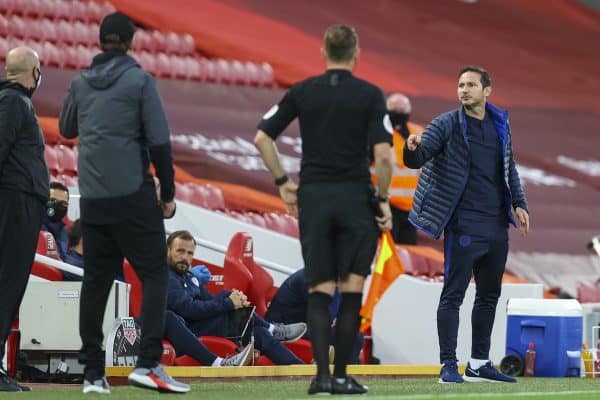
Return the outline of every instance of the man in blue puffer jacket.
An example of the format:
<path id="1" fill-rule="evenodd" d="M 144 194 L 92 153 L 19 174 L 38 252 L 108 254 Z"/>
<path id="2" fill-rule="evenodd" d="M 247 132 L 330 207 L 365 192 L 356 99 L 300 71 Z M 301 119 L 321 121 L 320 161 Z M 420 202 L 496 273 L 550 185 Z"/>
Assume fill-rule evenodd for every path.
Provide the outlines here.
<path id="1" fill-rule="evenodd" d="M 444 231 L 445 278 L 437 314 L 441 369 L 439 383 L 455 383 L 485 381 L 516 382 L 514 378 L 504 375 L 495 369 L 489 358 L 490 341 L 508 250 L 508 223 L 516 224 L 513 211 L 516 215 L 521 234 L 526 235 L 529 230 L 529 218 L 527 204 L 515 165 L 507 113 L 486 101 L 492 90 L 490 76 L 481 67 L 467 66 L 460 71 L 457 92 L 461 107 L 436 117 L 427 127 L 423 135 L 411 135 L 405 144 L 404 163 L 411 168 L 423 167 L 408 220 L 418 228 L 438 239 Z M 472 316 L 472 344 L 471 357 L 463 377 L 458 373 L 456 354 L 460 307 L 472 275 L 475 279 L 476 294 Z"/>

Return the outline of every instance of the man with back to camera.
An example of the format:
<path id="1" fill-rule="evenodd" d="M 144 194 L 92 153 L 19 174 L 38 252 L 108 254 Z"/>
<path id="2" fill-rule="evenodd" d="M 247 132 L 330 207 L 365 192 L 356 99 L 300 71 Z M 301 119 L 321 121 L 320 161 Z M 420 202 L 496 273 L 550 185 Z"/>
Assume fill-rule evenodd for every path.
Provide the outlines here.
<path id="1" fill-rule="evenodd" d="M 44 138 L 40 128 L 31 98 L 41 81 L 40 63 L 37 53 L 28 47 L 18 47 L 9 51 L 5 59 L 6 80 L 0 80 L 0 305 L 0 360 L 4 357 L 5 344 L 13 322 L 18 312 L 27 284 L 35 254 L 43 214 L 49 193 L 49 174 L 44 158 Z M 29 387 L 19 384 L 0 367 L 0 391 L 30 391 Z"/>
<path id="2" fill-rule="evenodd" d="M 309 78 L 292 86 L 281 101 L 266 113 L 258 126 L 255 143 L 280 192 L 289 213 L 299 212 L 300 238 L 305 266 L 306 280 L 309 287 L 308 322 L 318 374 L 311 382 L 308 393 L 361 394 L 369 390 L 347 374 L 346 368 L 351 356 L 359 327 L 363 286 L 375 253 L 380 229 L 390 230 L 392 224 L 388 196 L 388 188 L 392 173 L 391 156 L 392 128 L 386 113 L 384 96 L 379 88 L 352 75 L 359 54 L 358 37 L 352 26 L 331 25 L 325 32 L 322 52 L 328 68 L 324 74 Z M 287 175 L 281 164 L 274 141 L 296 116 L 299 120 L 302 143 L 302 157 L 299 188 Z M 329 372 L 330 317 L 328 308 L 337 285 L 341 293 L 341 302 L 336 325 L 334 373 L 332 379 Z M 378 191 L 375 197 L 369 174 L 369 148 L 374 154 Z"/>
<path id="3" fill-rule="evenodd" d="M 188 392 L 190 387 L 171 378 L 159 363 L 162 353 L 167 286 L 166 250 L 164 244 L 165 231 L 162 218 L 171 218 L 175 211 L 174 174 L 168 123 L 154 78 L 140 68 L 137 62 L 128 55 L 135 30 L 133 23 L 126 15 L 116 12 L 105 17 L 100 27 L 100 44 L 102 53 L 94 57 L 92 64 L 73 80 L 60 115 L 60 130 L 62 135 L 68 138 L 79 136 L 79 156 L 78 163 L 82 233 L 85 246 L 84 258 L 85 272 L 82 285 L 80 305 L 80 335 L 83 342 L 79 361 L 85 365 L 83 392 L 109 393 L 110 389 L 105 378 L 102 323 L 108 296 L 115 277 L 122 268 L 123 258 L 127 257 L 142 282 L 143 300 L 140 319 L 142 330 L 140 351 L 135 368 L 128 377 L 130 384 L 161 391 Z M 153 180 L 149 170 L 151 161 L 161 182 L 161 202 L 157 198 Z"/>
<path id="4" fill-rule="evenodd" d="M 457 93 L 461 107 L 436 117 L 426 128 L 423 135 L 411 135 L 405 144 L 404 161 L 407 166 L 417 168 L 423 166 L 409 220 L 419 228 L 437 239 L 444 231 L 445 278 L 437 313 L 441 368 L 439 383 L 455 383 L 487 381 L 498 382 L 517 382 L 514 378 L 504 375 L 495 368 L 489 358 L 491 336 L 508 250 L 508 223 L 515 225 L 513 208 L 521 235 L 527 235 L 530 226 L 526 198 L 521 186 L 512 151 L 511 136 L 507 112 L 486 101 L 492 90 L 490 75 L 482 68 L 468 65 L 459 72 Z M 458 373 L 456 354 L 460 307 L 472 275 L 475 279 L 476 293 L 472 315 L 472 345 L 471 356 L 463 377 Z"/>

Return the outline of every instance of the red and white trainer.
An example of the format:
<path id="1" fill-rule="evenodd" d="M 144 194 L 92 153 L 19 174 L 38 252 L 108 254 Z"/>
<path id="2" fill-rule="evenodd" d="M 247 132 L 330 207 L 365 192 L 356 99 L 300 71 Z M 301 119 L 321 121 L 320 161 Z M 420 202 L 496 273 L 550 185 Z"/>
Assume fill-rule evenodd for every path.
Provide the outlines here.
<path id="1" fill-rule="evenodd" d="M 142 388 L 153 389 L 163 392 L 185 393 L 190 391 L 190 386 L 184 383 L 177 381 L 168 375 L 159 363 L 156 367 L 150 369 L 148 368 L 136 368 L 129 374 L 128 379 L 129 383 Z"/>

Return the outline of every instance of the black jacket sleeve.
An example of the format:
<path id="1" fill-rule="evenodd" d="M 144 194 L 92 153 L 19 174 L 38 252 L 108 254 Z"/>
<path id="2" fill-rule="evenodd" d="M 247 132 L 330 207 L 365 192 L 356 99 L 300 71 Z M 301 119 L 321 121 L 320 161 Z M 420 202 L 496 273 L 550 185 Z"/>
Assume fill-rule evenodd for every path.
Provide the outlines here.
<path id="1" fill-rule="evenodd" d="M 23 111 L 20 106 L 20 102 L 12 96 L 4 96 L 0 101 L 0 172 L 9 154 L 12 147 L 17 139 L 17 133 L 21 127 L 23 119 Z"/>
<path id="2" fill-rule="evenodd" d="M 61 135 L 67 138 L 74 138 L 78 136 L 77 105 L 74 98 L 74 87 L 73 82 L 64 101 L 63 106 L 60 113 L 59 120 L 59 128 Z"/>

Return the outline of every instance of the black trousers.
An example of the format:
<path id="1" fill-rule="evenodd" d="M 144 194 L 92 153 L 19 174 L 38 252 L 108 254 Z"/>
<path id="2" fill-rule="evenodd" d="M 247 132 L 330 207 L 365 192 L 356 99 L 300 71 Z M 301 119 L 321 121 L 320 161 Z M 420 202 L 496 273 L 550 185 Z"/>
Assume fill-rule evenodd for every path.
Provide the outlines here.
<path id="1" fill-rule="evenodd" d="M 164 331 L 166 299 L 168 281 L 165 236 L 162 212 L 158 206 L 131 216 L 125 220 L 112 224 L 101 225 L 82 222 L 82 228 L 84 248 L 84 272 L 80 303 L 80 335 L 83 342 L 79 361 L 85 365 L 86 376 L 103 376 L 105 360 L 102 349 L 103 337 L 102 324 L 108 296 L 115 277 L 122 267 L 123 257 L 127 259 L 135 270 L 142 283 L 142 308 L 140 318 L 142 333 L 140 352 L 137 363 L 138 367 L 151 368 L 157 365 L 162 355 L 162 339 Z"/>
<path id="2" fill-rule="evenodd" d="M 12 323 L 16 317 L 25 291 L 35 254 L 44 206 L 41 200 L 34 196 L 20 192 L 0 190 L 0 339 L 0 359 L 4 354 L 5 342 L 10 331 Z"/>
<path id="3" fill-rule="evenodd" d="M 472 342 L 471 357 L 477 359 L 489 359 L 489 353 L 491 336 L 498 299 L 501 293 L 501 283 L 508 254 L 508 235 L 506 223 L 462 227 L 455 225 L 445 230 L 445 278 L 437 313 L 438 332 L 440 351 L 440 362 L 443 363 L 448 360 L 456 360 L 456 352 L 459 323 L 459 309 L 462 303 L 471 278 L 474 277 L 476 288 L 475 300 L 471 318 L 472 330 Z"/>
<path id="4" fill-rule="evenodd" d="M 395 243 L 400 244 L 404 244 L 415 245 L 417 241 L 417 234 L 416 229 L 408 220 L 409 212 L 403 210 L 395 207 L 391 204 L 392 220 L 393 225 L 391 232 L 394 239 Z"/>

